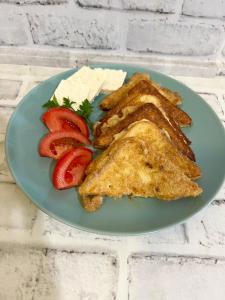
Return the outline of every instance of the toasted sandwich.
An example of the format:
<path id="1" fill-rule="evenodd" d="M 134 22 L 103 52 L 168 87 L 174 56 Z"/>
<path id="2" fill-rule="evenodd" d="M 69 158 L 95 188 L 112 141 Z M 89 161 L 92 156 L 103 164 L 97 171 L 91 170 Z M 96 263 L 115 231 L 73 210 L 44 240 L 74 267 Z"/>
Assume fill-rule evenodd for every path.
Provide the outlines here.
<path id="1" fill-rule="evenodd" d="M 87 176 L 79 189 L 80 195 L 86 199 L 83 203 L 91 203 L 91 199 L 97 197 L 98 201 L 102 196 L 119 197 L 127 195 L 142 197 L 154 197 L 164 200 L 174 200 L 186 197 L 196 197 L 202 193 L 202 189 L 193 180 L 201 177 L 201 172 L 198 166 L 192 161 L 185 156 L 181 154 L 168 138 L 164 131 L 151 121 L 143 120 L 132 124 L 125 130 L 118 134 L 115 141 L 100 155 L 89 166 L 87 172 Z"/>
<path id="2" fill-rule="evenodd" d="M 127 96 L 136 84 L 142 80 L 148 80 L 151 85 L 163 96 L 174 105 L 177 105 L 182 103 L 180 95 L 177 93 L 169 90 L 169 89 L 162 87 L 150 78 L 148 74 L 142 73 L 135 73 L 130 79 L 126 85 L 125 83 L 122 87 L 108 95 L 104 98 L 99 107 L 103 110 L 109 110 L 111 109 L 119 103 L 123 98 Z"/>
<path id="3" fill-rule="evenodd" d="M 103 110 L 109 110 L 115 106 L 122 98 L 126 97 L 130 90 L 140 81 L 144 79 L 148 80 L 149 79 L 149 75 L 144 73 L 135 73 L 126 84 L 124 84 L 117 90 L 111 93 L 105 97 L 104 98 L 100 105 L 100 108 Z"/>
<path id="4" fill-rule="evenodd" d="M 172 124 L 166 119 L 160 111 L 154 104 L 150 103 L 146 103 L 120 121 L 115 125 L 107 129 L 95 139 L 94 144 L 95 148 L 105 149 L 113 142 L 115 134 L 116 135 L 125 129 L 131 124 L 135 122 L 140 121 L 144 119 L 148 120 L 154 123 L 168 135 L 168 137 L 178 150 L 192 160 L 195 160 L 195 156 L 193 152 L 189 146 L 187 141 L 179 127 L 171 120 Z"/>
<path id="5" fill-rule="evenodd" d="M 180 105 L 182 102 L 181 96 L 176 92 L 170 90 L 164 87 L 162 87 L 154 81 L 151 79 L 149 79 L 150 83 L 158 90 L 158 92 L 173 104 L 176 105 Z"/>
<path id="6" fill-rule="evenodd" d="M 187 126 L 191 125 L 192 121 L 189 115 L 175 105 L 174 105 L 158 92 L 155 87 L 150 84 L 149 81 L 141 80 L 134 86 L 129 95 L 125 98 L 113 108 L 105 114 L 101 120 L 95 124 L 94 129 L 94 134 L 96 138 L 107 129 L 115 125 L 129 114 L 136 110 L 139 107 L 146 103 L 152 103 L 163 113 L 164 117 L 168 119 L 170 123 L 176 124 L 178 126 Z"/>

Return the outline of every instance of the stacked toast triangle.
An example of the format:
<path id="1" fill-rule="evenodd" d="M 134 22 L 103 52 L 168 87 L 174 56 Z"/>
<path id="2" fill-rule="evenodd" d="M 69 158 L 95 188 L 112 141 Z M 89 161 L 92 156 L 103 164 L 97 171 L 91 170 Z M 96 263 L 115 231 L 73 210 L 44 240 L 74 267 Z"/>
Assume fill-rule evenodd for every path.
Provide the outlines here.
<path id="1" fill-rule="evenodd" d="M 190 146 L 191 142 L 182 131 L 180 127 L 189 126 L 193 123 L 191 117 L 178 106 L 183 102 L 178 94 L 160 86 L 150 78 L 148 74 L 136 73 L 131 77 L 129 81 L 116 91 L 106 96 L 100 104 L 102 110 L 106 111 L 104 115 L 94 126 L 94 147 L 104 150 L 90 165 L 87 171 L 87 176 L 79 189 L 81 196 L 89 202 L 99 199 L 104 196 L 119 197 L 126 195 L 144 197 L 153 197 L 164 200 L 174 200 L 186 197 L 194 197 L 201 194 L 202 190 L 194 180 L 201 178 L 201 172 L 195 161 L 195 156 Z"/>

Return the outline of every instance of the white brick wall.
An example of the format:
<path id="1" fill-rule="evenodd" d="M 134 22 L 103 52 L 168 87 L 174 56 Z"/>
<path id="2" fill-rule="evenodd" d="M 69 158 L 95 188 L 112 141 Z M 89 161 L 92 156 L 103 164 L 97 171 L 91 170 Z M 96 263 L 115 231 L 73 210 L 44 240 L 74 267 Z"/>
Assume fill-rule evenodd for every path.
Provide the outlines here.
<path id="1" fill-rule="evenodd" d="M 216 299 L 220 300 L 224 299 L 225 291 L 224 279 L 225 271 L 225 265 L 224 261 L 218 263 L 218 261 L 214 259 L 201 259 L 180 257 L 136 256 L 131 256 L 129 259 L 130 270 L 129 281 L 129 299 L 132 300 L 140 299 L 145 300 L 151 299 L 158 300 L 172 300 L 177 299 L 188 300 L 192 299 L 199 300 L 207 300 Z"/>
<path id="2" fill-rule="evenodd" d="M 62 4 L 68 2 L 68 0 L 6 0 L 8 1 L 1 0 L 0 2 L 4 2 L 8 3 L 24 5 L 33 4 L 50 5 Z"/>
<path id="3" fill-rule="evenodd" d="M 225 206 L 223 202 L 221 203 L 216 203 L 212 205 L 207 209 L 208 211 L 207 217 L 203 216 L 200 222 L 199 223 L 199 219 L 194 219 L 193 222 L 188 223 L 187 226 L 188 235 L 190 235 L 192 239 L 192 241 L 194 240 L 198 243 L 207 247 L 214 245 L 225 245 L 225 217 L 224 219 L 225 211 Z M 215 222 L 215 219 L 220 220 L 219 223 Z"/>
<path id="4" fill-rule="evenodd" d="M 9 229 L 31 229 L 33 225 L 33 221 L 34 221 L 36 217 L 36 213 L 37 209 L 18 187 L 14 184 L 10 183 L 0 183 L 0 204 L 1 208 L 0 215 L 0 226 Z"/>
<path id="5" fill-rule="evenodd" d="M 24 248 L 11 249 L 7 248 L 0 251 L 0 299 L 5 300 L 15 300 L 19 299 L 26 300 L 38 300 L 42 299 L 47 300 L 65 299 L 66 300 L 77 299 L 93 300 L 97 299 L 108 300 L 112 300 L 116 298 L 117 278 L 117 261 L 115 257 L 107 253 L 85 253 L 70 251 L 40 250 L 32 250 Z"/>
<path id="6" fill-rule="evenodd" d="M 123 8 L 127 9 L 136 10 L 144 10 L 156 12 L 165 13 L 175 13 L 176 11 L 177 5 L 179 1 L 177 0 L 156 0 L 152 1 L 140 0 L 139 1 L 135 0 L 124 0 L 122 1 L 123 5 Z"/>
<path id="7" fill-rule="evenodd" d="M 180 22 L 172 23 L 167 20 L 167 19 L 150 22 L 147 19 L 143 20 L 138 19 L 136 20 L 130 20 L 129 25 L 127 47 L 128 49 L 136 51 L 161 53 L 183 55 L 193 55 L 197 56 L 202 55 L 212 55 L 221 47 L 223 40 L 222 38 L 223 34 L 223 28 L 213 25 L 195 24 L 191 24 L 185 20 L 181 20 Z"/>
<path id="8" fill-rule="evenodd" d="M 85 7 L 102 8 L 110 9 L 113 8 L 121 8 L 121 1 L 119 0 L 77 0 L 77 2 L 81 7 Z"/>
<path id="9" fill-rule="evenodd" d="M 6 80 L 2 79 L 1 81 L 0 79 L 0 99 L 5 101 L 6 100 L 11 100 L 15 99 L 18 95 L 20 87 L 21 87 L 21 81 Z"/>
<path id="10" fill-rule="evenodd" d="M 28 43 L 28 39 L 25 28 L 25 24 L 24 19 L 22 14 L 14 14 L 10 13 L 10 7 L 7 12 L 7 14 L 0 6 L 0 45 L 23 45 Z"/>
<path id="11" fill-rule="evenodd" d="M 197 0 L 184 0 L 183 8 L 182 12 L 186 15 L 198 17 L 200 16 L 204 17 L 221 18 L 225 16 L 225 1 L 223 0 L 214 0 L 213 2 L 210 0 L 203 0 L 205 1 Z"/>
<path id="12" fill-rule="evenodd" d="M 186 223 L 169 228 L 159 232 L 133 237 L 120 237 L 92 234 L 78 230 L 56 221 L 40 211 L 33 204 L 16 185 L 10 173 L 5 160 L 4 141 L 7 123 L 16 105 L 30 88 L 39 82 L 55 74 L 65 70 L 64 68 L 42 67 L 26 65 L 0 65 L 0 96 L 7 92 L 7 87 L 12 86 L 11 97 L 0 97 L 0 231 L 0 300 L 68 300 L 121 300 L 132 299 L 175 300 L 209 300 L 213 299 L 224 300 L 225 291 L 224 284 L 225 268 L 224 264 L 225 254 L 225 185 L 217 196 L 217 200 L 200 213 Z M 221 121 L 225 121 L 224 115 L 225 107 L 225 77 L 221 76 L 213 78 L 191 77 L 175 77 L 199 93 L 212 107 L 218 115 Z M 22 50 L 23 56 L 30 60 L 32 56 L 42 65 L 42 60 L 50 61 L 46 57 Z M 86 56 L 80 57 L 79 62 L 85 61 Z M 9 48 L 4 48 L 9 53 L 13 53 Z"/>
<path id="13" fill-rule="evenodd" d="M 43 256 L 43 251 L 38 250 L 20 249 L 1 249 L 0 254 L 0 263 L 1 267 L 0 270 L 0 299 L 8 300 L 17 299 L 31 300 L 32 298 L 33 291 L 36 285 L 39 272 L 40 264 Z"/>
<path id="14" fill-rule="evenodd" d="M 170 62 L 172 69 L 174 64 L 179 68 L 179 61 L 185 59 L 207 65 L 203 71 L 211 75 L 212 64 L 215 70 L 213 74 L 224 74 L 225 16 L 225 0 L 210 1 L 192 0 L 152 0 L 63 0 L 0 0 L 0 54 L 4 46 L 16 46 L 20 49 L 22 47 L 42 51 L 53 51 L 53 49 L 69 49 L 85 51 L 87 57 L 97 55 L 101 61 L 107 56 L 108 60 L 114 58 L 117 62 L 117 56 L 126 57 L 135 57 L 137 64 L 145 61 L 166 60 Z M 72 58 L 66 59 L 64 54 L 64 59 L 51 57 L 52 65 L 59 66 L 66 66 L 77 60 L 75 51 Z M 188 64 L 186 69 L 182 71 L 195 76 L 195 69 Z M 19 63 L 22 58 L 13 56 L 14 62 Z M 41 61 L 44 65 L 48 65 L 50 59 Z M 13 62 L 10 56 L 8 61 Z"/>
<path id="15" fill-rule="evenodd" d="M 225 116 L 223 107 L 222 107 L 217 95 L 213 94 L 204 94 L 200 93 L 200 96 L 205 99 L 207 103 L 208 103 L 211 107 L 213 102 L 213 108 L 215 112 L 219 115 L 221 119 L 225 120 Z"/>
<path id="16" fill-rule="evenodd" d="M 34 300 L 43 299 L 49 300 L 62 299 L 68 300 L 73 299 L 93 299 L 112 300 L 116 298 L 117 278 L 117 259 L 108 253 L 82 253 L 71 251 L 66 251 L 60 252 L 52 250 L 46 252 L 41 268 L 42 267 L 37 285 L 34 294 Z"/>
<path id="17" fill-rule="evenodd" d="M 44 14 L 28 14 L 28 18 L 33 38 L 34 43 L 43 45 L 60 46 L 75 48 L 114 49 L 119 47 L 119 19 L 115 14 L 111 19 L 105 14 L 94 15 L 90 12 L 83 14 L 74 16 L 58 13 L 54 14 L 48 12 Z"/>

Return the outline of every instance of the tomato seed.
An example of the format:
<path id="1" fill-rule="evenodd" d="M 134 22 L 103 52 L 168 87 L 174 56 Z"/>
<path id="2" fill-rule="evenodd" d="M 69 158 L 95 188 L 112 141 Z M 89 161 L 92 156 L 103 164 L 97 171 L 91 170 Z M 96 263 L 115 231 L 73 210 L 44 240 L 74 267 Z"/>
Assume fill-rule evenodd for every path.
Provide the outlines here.
<path id="1" fill-rule="evenodd" d="M 65 176 L 65 180 L 67 183 L 71 183 L 73 179 L 73 178 L 72 174 L 67 171 L 66 170 Z"/>
<path id="2" fill-rule="evenodd" d="M 79 145 L 80 143 L 75 140 L 75 139 L 67 137 L 63 138 L 61 138 L 54 141 L 52 144 L 56 146 L 59 145 L 71 145 L 75 147 Z"/>
<path id="3" fill-rule="evenodd" d="M 72 161 L 68 167 L 67 171 L 70 172 L 76 167 L 77 167 L 77 163 L 78 164 L 76 160 L 76 159 Z"/>
<path id="4" fill-rule="evenodd" d="M 55 148 L 55 145 L 53 143 L 50 145 L 50 149 L 54 155 L 57 155 L 57 152 Z"/>
<path id="5" fill-rule="evenodd" d="M 80 132 L 80 131 L 79 127 L 74 124 L 74 123 L 67 120 L 64 120 L 63 125 L 62 123 L 62 128 L 65 130 L 75 130 Z"/>

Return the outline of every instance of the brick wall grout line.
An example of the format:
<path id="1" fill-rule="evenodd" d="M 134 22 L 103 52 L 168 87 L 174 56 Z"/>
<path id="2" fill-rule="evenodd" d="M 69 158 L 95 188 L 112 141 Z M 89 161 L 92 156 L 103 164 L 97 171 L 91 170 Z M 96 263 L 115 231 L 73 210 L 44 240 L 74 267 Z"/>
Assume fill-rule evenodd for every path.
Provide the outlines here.
<path id="1" fill-rule="evenodd" d="M 27 16 L 26 12 L 25 11 L 23 15 L 25 28 L 24 28 L 28 38 L 28 44 L 26 45 L 30 46 L 34 45 L 32 33 L 31 31 L 29 22 Z"/>
<path id="2" fill-rule="evenodd" d="M 221 91 L 217 93 L 218 101 L 220 102 L 221 106 L 224 116 L 225 119 L 225 90 L 221 90 Z"/>
<path id="3" fill-rule="evenodd" d="M 170 13 L 164 12 L 162 13 L 154 10 L 140 9 L 130 9 L 116 8 L 112 8 L 85 6 L 80 6 L 79 3 L 76 7 L 82 10 L 93 11 L 113 12 L 117 12 L 121 13 L 125 15 L 134 15 L 140 17 L 140 16 L 149 18 L 151 16 L 153 16 L 160 19 L 162 17 L 171 19 L 171 21 L 178 21 L 180 17 L 181 18 L 185 20 L 191 19 L 195 22 L 200 22 L 204 21 L 210 23 L 214 21 L 219 22 L 222 26 L 223 22 L 223 19 L 218 17 L 196 16 L 184 14 L 183 15 L 182 11 L 184 0 L 180 0 L 180 1 L 177 7 L 177 11 L 174 13 Z"/>
<path id="4" fill-rule="evenodd" d="M 134 10 L 136 9 L 132 9 L 114 8 L 110 9 L 102 7 L 101 8 L 88 6 L 84 7 L 80 6 L 78 6 L 81 10 L 86 11 L 84 10 L 91 11 L 96 11 L 111 12 L 109 11 L 120 13 L 124 16 L 125 15 L 129 16 L 127 17 L 134 15 L 140 17 L 140 16 L 143 17 L 149 18 L 149 16 L 153 16 L 157 18 L 164 17 L 174 19 L 175 14 L 171 13 L 167 13 L 165 12 L 163 13 L 152 10 L 140 9 Z"/>
<path id="5" fill-rule="evenodd" d="M 184 5 L 185 0 L 181 0 L 180 3 L 180 15 L 183 15 L 183 11 Z"/>
<path id="6" fill-rule="evenodd" d="M 181 16 L 182 16 L 182 12 L 183 4 L 185 0 L 179 0 L 176 6 L 176 10 L 175 15 L 177 16 L 177 20 L 178 22 Z"/>
<path id="7" fill-rule="evenodd" d="M 200 56 L 200 57 L 193 56 L 171 55 L 167 54 L 151 53 L 144 53 L 132 51 L 128 51 L 125 53 L 121 53 L 116 50 L 108 50 L 104 49 L 98 50 L 93 49 L 71 48 L 55 47 L 47 45 L 38 45 L 36 44 L 31 47 L 29 46 L 20 46 L 15 48 L 7 46 L 0 46 L 0 56 L 14 56 L 16 57 L 21 56 L 21 52 L 18 54 L 18 50 L 25 52 L 26 57 L 33 57 L 30 53 L 35 51 L 44 52 L 49 51 L 54 52 L 54 56 L 56 52 L 60 52 L 58 58 L 64 54 L 69 53 L 75 56 L 76 54 L 79 60 L 87 56 L 91 59 L 94 57 L 99 57 L 103 59 L 107 58 L 108 59 L 112 58 L 118 60 L 119 57 L 122 61 L 127 60 L 139 61 L 140 64 L 145 64 L 155 61 L 159 63 L 164 64 L 165 62 L 179 66 L 180 65 L 190 64 L 191 63 L 197 67 L 207 67 L 211 65 L 216 65 L 215 57 Z M 34 57 L 39 57 L 41 59 L 45 57 L 49 57 L 49 54 L 45 56 L 41 56 L 39 53 L 39 56 L 35 55 Z M 146 60 L 143 63 L 140 61 L 144 59 Z"/>
<path id="8" fill-rule="evenodd" d="M 135 254 L 132 254 L 132 258 L 137 259 L 144 259 L 142 260 L 149 259 L 156 259 L 156 260 L 161 258 L 162 259 L 169 260 L 169 261 L 173 260 L 175 261 L 179 259 L 183 259 L 187 261 L 196 260 L 197 260 L 202 263 L 209 262 L 214 262 L 214 264 L 217 264 L 218 262 L 219 261 L 224 264 L 225 262 L 225 258 L 223 257 L 219 258 L 219 259 L 215 257 L 204 257 L 194 256 L 174 255 L 170 255 L 166 256 L 159 254 L 137 254 L 133 253 Z"/>
<path id="9" fill-rule="evenodd" d="M 206 258 L 210 257 L 215 258 L 224 259 L 224 246 L 213 246 L 210 248 L 204 246 L 197 243 L 186 244 L 184 245 L 173 243 L 175 244 L 151 244 L 151 249 L 149 249 L 149 245 L 144 245 L 131 249 L 131 253 L 136 253 L 149 255 L 149 252 L 151 255 L 174 256 L 196 257 L 202 258 Z"/>
<path id="10" fill-rule="evenodd" d="M 22 247 L 30 247 L 44 249 L 42 248 L 54 249 L 62 251 L 88 252 L 92 253 L 94 252 L 98 253 L 105 251 L 117 255 L 117 253 L 122 246 L 123 242 L 118 241 L 114 240 L 104 240 L 104 237 L 97 240 L 90 235 L 87 239 L 87 235 L 81 236 L 76 236 L 76 240 L 70 237 L 62 239 L 62 237 L 57 235 L 53 236 L 44 236 L 36 231 L 34 235 L 31 229 L 12 229 L 8 228 L 4 229 L 0 228 L 0 245 L 18 245 Z M 10 230 L 10 236 L 8 235 Z"/>
<path id="11" fill-rule="evenodd" d="M 29 82 L 29 81 L 28 79 L 24 79 L 22 82 L 18 95 L 15 102 L 15 106 L 18 104 L 23 97 L 24 95 L 25 97 L 25 92 L 28 86 Z"/>
<path id="12" fill-rule="evenodd" d="M 217 56 L 217 63 L 218 65 L 221 61 L 224 62 L 224 55 L 222 53 L 223 49 L 225 52 L 224 48 L 225 50 L 225 41 L 224 39 L 224 43 L 222 43 L 220 48 L 218 49 Z"/>
<path id="13" fill-rule="evenodd" d="M 198 19 L 200 21 L 204 21 L 205 19 L 212 22 L 215 21 L 220 21 L 221 23 L 223 22 L 223 18 L 222 17 L 218 17 L 202 16 L 196 16 L 186 13 L 182 12 L 181 16 L 185 17 L 186 18 Z"/>
<path id="14" fill-rule="evenodd" d="M 182 228 L 183 228 L 183 232 L 185 240 L 185 243 L 190 243 L 190 239 L 188 233 L 186 224 L 184 223 L 185 224 L 181 224 Z"/>
<path id="15" fill-rule="evenodd" d="M 151 244 L 151 248 L 147 243 L 141 243 L 136 241 L 127 251 L 125 245 L 126 245 L 125 238 L 122 238 L 122 242 L 98 240 L 91 240 L 86 237 L 81 238 L 77 236 L 75 242 L 73 238 L 64 238 L 62 242 L 61 236 L 54 236 L 51 241 L 49 237 L 37 236 L 32 236 L 30 230 L 10 230 L 10 237 L 8 230 L 4 230 L 0 229 L 0 245 L 17 245 L 35 248 L 36 247 L 41 249 L 45 248 L 71 251 L 70 250 L 81 252 L 85 251 L 88 252 L 92 251 L 97 252 L 108 251 L 110 248 L 110 252 L 119 255 L 122 253 L 119 260 L 121 264 L 124 267 L 129 254 L 152 255 L 162 256 L 167 255 L 167 256 L 197 257 L 201 259 L 208 258 L 224 259 L 224 245 L 219 245 L 208 247 L 201 245 L 198 243 L 185 244 L 185 245 L 173 243 L 171 244 Z M 123 274 L 119 274 L 120 278 L 123 278 L 123 283 L 120 288 L 121 290 L 127 277 L 127 273 Z M 120 290 L 119 290 L 119 295 L 124 293 Z"/>
<path id="16" fill-rule="evenodd" d="M 127 261 L 129 253 L 126 248 L 126 244 L 125 242 L 123 248 L 121 247 L 118 251 L 119 269 L 117 293 L 117 300 L 125 300 L 127 299 L 128 291 L 128 268 Z"/>

